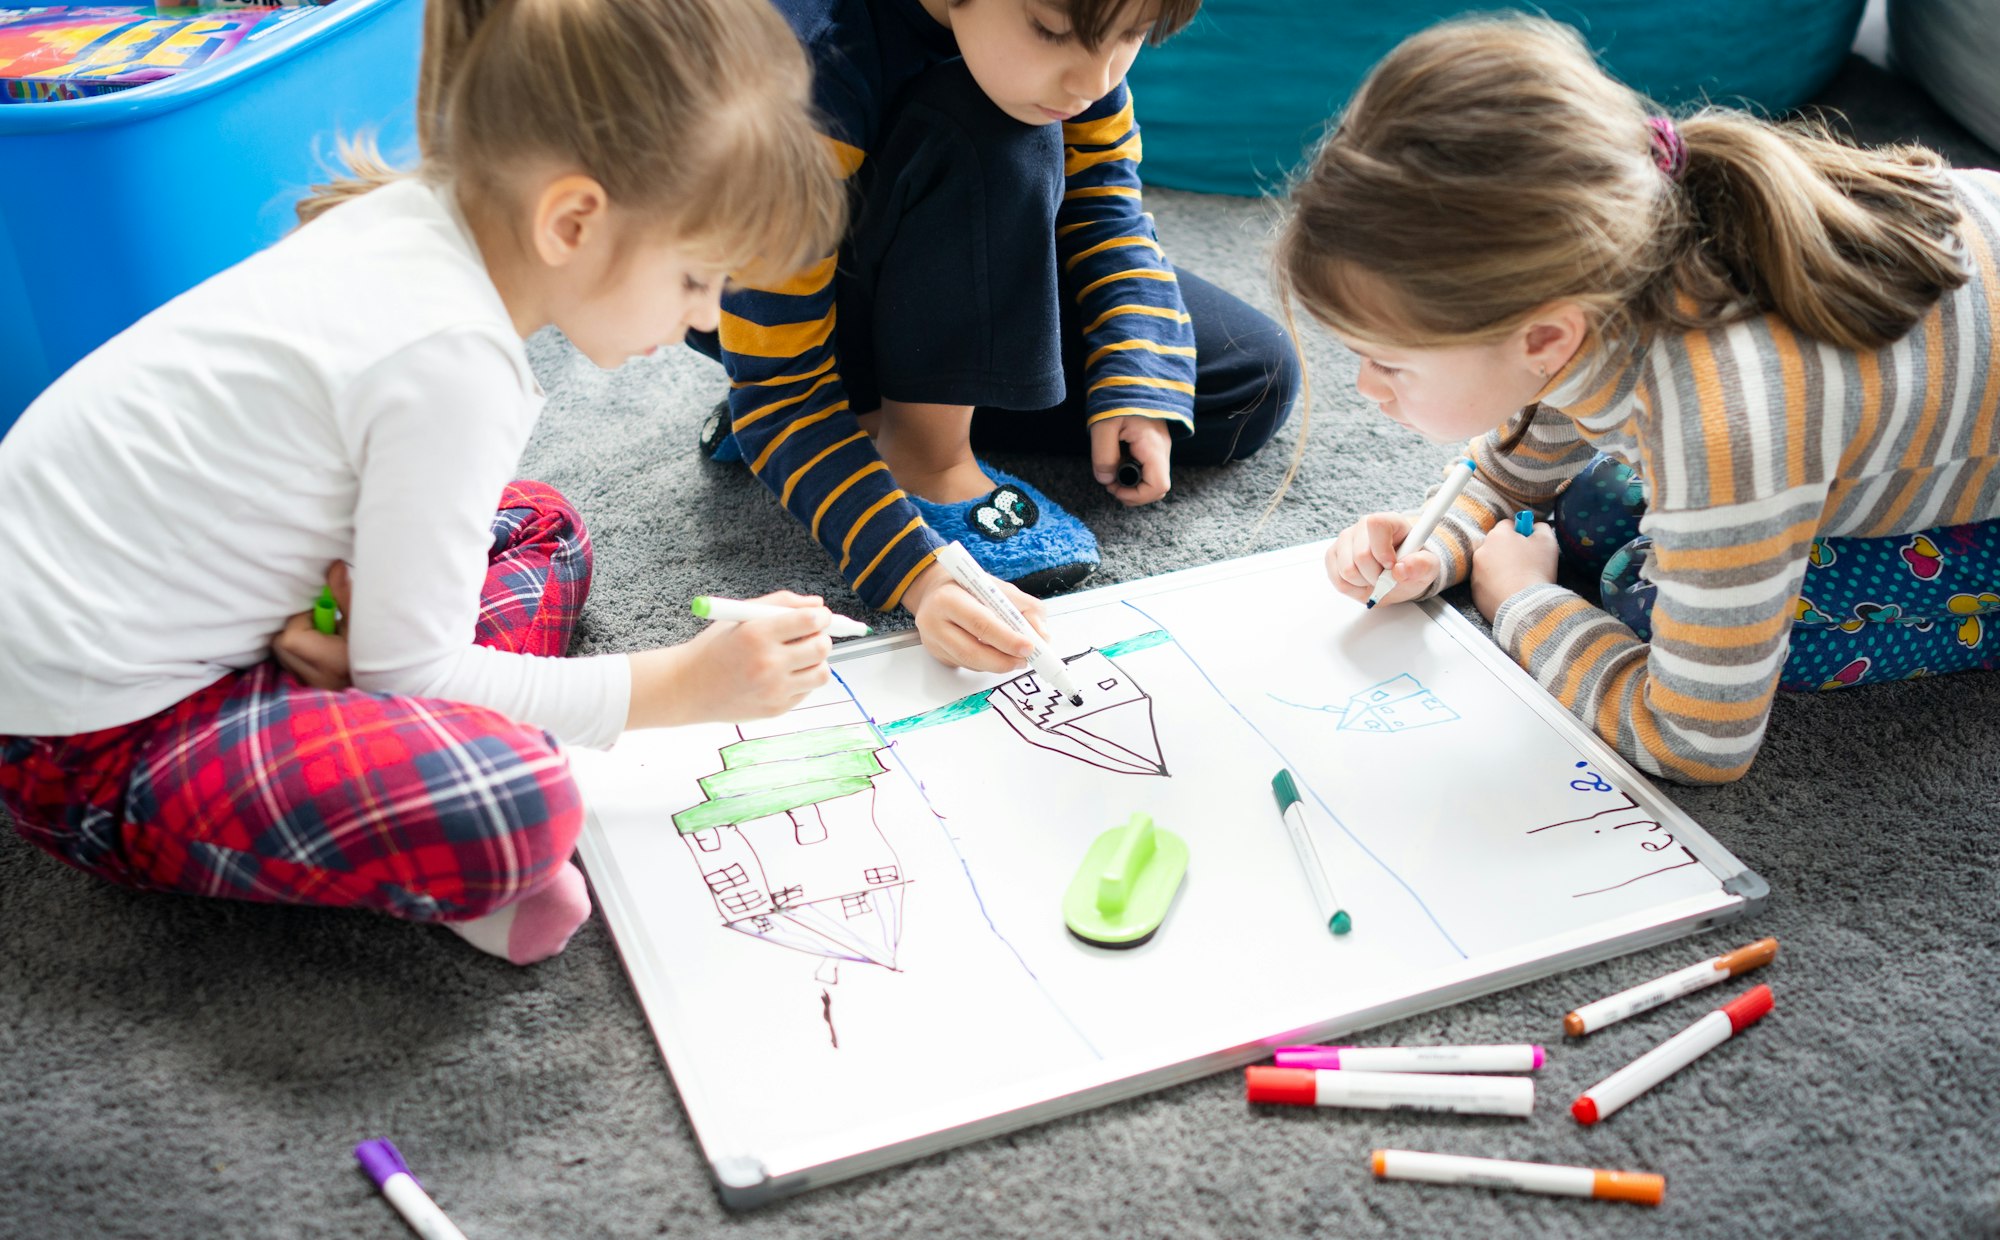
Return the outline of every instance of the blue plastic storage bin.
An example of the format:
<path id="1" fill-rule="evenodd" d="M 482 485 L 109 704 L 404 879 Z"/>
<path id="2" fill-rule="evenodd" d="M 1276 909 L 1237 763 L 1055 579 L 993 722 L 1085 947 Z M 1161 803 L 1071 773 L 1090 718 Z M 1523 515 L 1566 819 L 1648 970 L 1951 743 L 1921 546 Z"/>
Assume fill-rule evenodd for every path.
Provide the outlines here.
<path id="1" fill-rule="evenodd" d="M 293 224 L 295 202 L 337 164 L 338 139 L 373 132 L 384 154 L 398 161 L 414 156 L 414 106 L 423 0 L 338 0 L 324 9 L 178 77 L 97 98 L 0 106 L 0 434 L 4 434 L 35 396 L 74 362 L 157 306 L 282 236 Z"/>

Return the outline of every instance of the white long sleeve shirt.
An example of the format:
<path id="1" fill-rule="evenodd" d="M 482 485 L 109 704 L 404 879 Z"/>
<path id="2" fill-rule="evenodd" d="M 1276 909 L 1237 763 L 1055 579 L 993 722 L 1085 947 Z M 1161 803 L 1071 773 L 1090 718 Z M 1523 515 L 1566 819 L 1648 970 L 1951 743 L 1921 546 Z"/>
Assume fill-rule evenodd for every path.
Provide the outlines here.
<path id="1" fill-rule="evenodd" d="M 629 662 L 623 654 L 582 659 L 539 658 L 472 645 L 494 511 L 543 403 L 519 337 L 470 237 L 442 191 L 402 181 L 346 204 L 161 307 L 78 363 L 35 401 L 0 445 L 0 735 L 72 735 L 143 719 L 264 658 L 285 619 L 311 605 L 333 560 L 350 563 L 354 590 L 347 637 L 354 684 L 363 690 L 465 701 L 544 728 L 572 744 L 607 745 L 623 726 L 630 700 Z"/>

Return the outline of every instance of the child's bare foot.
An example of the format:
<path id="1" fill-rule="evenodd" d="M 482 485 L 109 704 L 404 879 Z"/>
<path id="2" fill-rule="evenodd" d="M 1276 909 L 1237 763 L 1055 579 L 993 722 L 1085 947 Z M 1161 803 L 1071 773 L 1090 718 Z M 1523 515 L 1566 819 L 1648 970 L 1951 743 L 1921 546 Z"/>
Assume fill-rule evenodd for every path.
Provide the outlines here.
<path id="1" fill-rule="evenodd" d="M 952 504 L 980 498 L 993 492 L 996 484 L 973 456 L 970 440 L 972 406 L 954 406 L 885 400 L 874 416 L 874 444 L 899 486 L 912 495 L 933 503 Z"/>

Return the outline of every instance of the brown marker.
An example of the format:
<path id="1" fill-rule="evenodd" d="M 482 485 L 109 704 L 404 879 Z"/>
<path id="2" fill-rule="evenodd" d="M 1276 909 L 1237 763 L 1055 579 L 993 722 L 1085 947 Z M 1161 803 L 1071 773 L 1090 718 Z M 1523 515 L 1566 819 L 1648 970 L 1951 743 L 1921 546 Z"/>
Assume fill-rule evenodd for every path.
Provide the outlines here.
<path id="1" fill-rule="evenodd" d="M 1771 963 L 1780 947 L 1776 938 L 1765 938 L 1741 948 L 1581 1007 L 1564 1016 L 1564 1030 L 1571 1036 L 1582 1036 L 1670 1001 Z"/>

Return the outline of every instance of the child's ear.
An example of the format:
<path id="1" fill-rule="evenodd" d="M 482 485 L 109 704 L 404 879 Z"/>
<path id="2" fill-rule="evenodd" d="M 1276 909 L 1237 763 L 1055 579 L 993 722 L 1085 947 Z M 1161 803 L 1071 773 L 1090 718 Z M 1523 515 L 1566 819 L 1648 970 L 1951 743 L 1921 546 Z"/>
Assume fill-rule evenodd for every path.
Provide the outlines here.
<path id="1" fill-rule="evenodd" d="M 1589 319 L 1581 305 L 1573 301 L 1558 301 L 1545 306 L 1530 319 L 1521 336 L 1522 346 L 1528 368 L 1544 379 L 1554 376 L 1571 360 L 1589 335 Z"/>
<path id="2" fill-rule="evenodd" d="M 534 252 L 549 266 L 563 266 L 570 262 L 580 250 L 608 227 L 608 196 L 599 181 L 581 174 L 568 174 L 551 181 L 536 199 L 531 224 L 531 242 Z"/>

